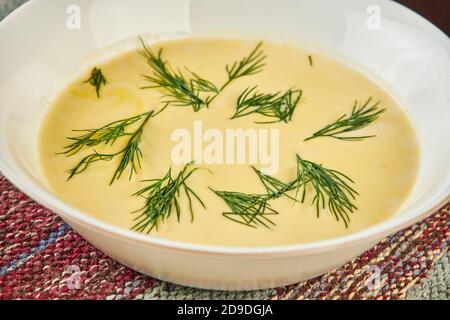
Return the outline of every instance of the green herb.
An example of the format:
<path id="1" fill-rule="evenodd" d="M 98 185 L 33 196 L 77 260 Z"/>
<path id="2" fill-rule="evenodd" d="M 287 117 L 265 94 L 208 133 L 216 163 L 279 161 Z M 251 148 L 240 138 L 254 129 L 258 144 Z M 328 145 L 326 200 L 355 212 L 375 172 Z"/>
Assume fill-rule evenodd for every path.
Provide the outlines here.
<path id="1" fill-rule="evenodd" d="M 83 83 L 88 83 L 95 87 L 96 91 L 97 97 L 100 98 L 100 92 L 102 84 L 104 86 L 108 83 L 106 79 L 103 74 L 101 69 L 95 67 L 92 71 L 91 73 L 91 77 Z"/>
<path id="2" fill-rule="evenodd" d="M 77 137 L 68 137 L 68 139 L 75 142 L 65 147 L 64 146 L 65 151 L 57 154 L 66 154 L 67 156 L 71 156 L 77 153 L 87 147 L 94 147 L 101 144 L 110 145 L 112 146 L 118 138 L 131 135 L 131 133 L 126 133 L 125 129 L 152 113 L 148 112 L 133 117 L 113 122 L 97 129 L 73 130 L 71 131 L 75 132 L 86 133 Z"/>
<path id="3" fill-rule="evenodd" d="M 233 119 L 250 115 L 251 114 L 259 114 L 266 117 L 275 118 L 278 120 L 267 122 L 257 122 L 260 123 L 270 123 L 283 122 L 287 123 L 291 121 L 295 110 L 302 97 L 302 90 L 289 90 L 284 93 L 279 92 L 272 94 L 261 93 L 257 91 L 257 86 L 247 89 L 238 97 L 236 111 L 232 118 Z"/>
<path id="4" fill-rule="evenodd" d="M 271 208 L 270 204 L 267 202 L 271 199 L 267 195 L 247 194 L 238 192 L 220 191 L 212 190 L 216 195 L 223 199 L 230 209 L 230 212 L 224 212 L 223 216 L 232 221 L 254 228 L 260 225 L 269 228 L 275 224 L 270 220 L 270 216 L 274 215 L 278 215 L 278 212 Z"/>
<path id="5" fill-rule="evenodd" d="M 141 168 L 141 160 L 143 156 L 140 146 L 143 130 L 148 121 L 152 115 L 147 115 L 149 116 L 145 117 L 141 125 L 132 135 L 124 149 L 120 151 L 118 155 L 122 156 L 121 157 L 119 164 L 110 182 L 111 185 L 115 180 L 118 180 L 128 167 L 130 167 L 129 180 L 131 180 L 133 174 L 137 174 L 139 169 Z"/>
<path id="6" fill-rule="evenodd" d="M 288 196 L 287 192 L 295 189 L 295 183 L 287 184 L 275 178 L 270 176 L 263 173 L 259 170 L 253 167 L 252 167 L 254 171 L 258 176 L 261 182 L 264 186 L 266 190 L 269 201 L 270 200 L 279 198 L 283 196 L 287 196 L 293 200 L 295 200 L 295 198 Z"/>
<path id="7" fill-rule="evenodd" d="M 350 115 L 345 114 L 331 124 L 314 133 L 311 137 L 304 140 L 306 141 L 320 137 L 330 137 L 341 140 L 348 141 L 358 141 L 369 138 L 375 137 L 375 135 L 363 136 L 351 136 L 345 135 L 345 133 L 355 131 L 364 128 L 379 118 L 379 116 L 387 109 L 378 109 L 380 102 L 378 102 L 370 106 L 372 98 L 369 98 L 363 105 L 355 101 L 352 111 Z"/>
<path id="8" fill-rule="evenodd" d="M 349 214 L 358 208 L 352 202 L 358 194 L 349 184 L 354 182 L 345 175 L 335 170 L 325 168 L 321 165 L 303 159 L 297 155 L 297 164 L 296 179 L 289 183 L 285 183 L 280 180 L 265 174 L 253 167 L 253 169 L 266 189 L 266 194 L 248 194 L 237 192 L 211 190 L 225 201 L 231 211 L 222 213 L 225 217 L 233 221 L 252 227 L 256 227 L 260 225 L 269 228 L 275 224 L 269 217 L 279 213 L 270 206 L 270 201 L 283 197 L 287 197 L 295 202 L 305 203 L 308 190 L 312 189 L 314 196 L 311 204 L 316 208 L 317 216 L 319 216 L 321 209 L 327 209 L 336 217 L 337 221 L 342 220 L 347 228 L 350 221 Z M 290 195 L 289 191 L 295 191 L 295 195 Z M 298 194 L 302 194 L 300 200 L 298 200 Z"/>
<path id="9" fill-rule="evenodd" d="M 130 166 L 130 174 L 129 178 L 130 180 L 135 172 L 136 174 L 140 165 L 140 161 L 142 157 L 142 153 L 140 147 L 140 143 L 144 126 L 152 115 L 153 114 L 147 114 L 142 123 L 136 131 L 130 134 L 130 138 L 124 148 L 117 152 L 113 153 L 106 153 L 102 154 L 97 152 L 96 150 L 91 154 L 85 157 L 73 168 L 68 171 L 69 175 L 69 180 L 88 169 L 89 166 L 94 163 L 100 161 L 110 161 L 119 156 L 121 156 L 120 162 L 110 182 L 110 184 L 119 179 L 126 168 Z"/>
<path id="10" fill-rule="evenodd" d="M 350 221 L 349 214 L 358 208 L 352 202 L 358 194 L 348 183 L 354 183 L 349 177 L 335 170 L 325 168 L 321 165 L 303 159 L 297 155 L 297 179 L 290 185 L 296 188 L 296 193 L 295 197 L 297 200 L 297 195 L 301 192 L 301 202 L 304 203 L 306 197 L 307 187 L 311 186 L 315 194 L 312 201 L 312 205 L 316 208 L 317 215 L 319 218 L 320 209 L 328 208 L 331 213 L 336 217 L 337 221 L 342 220 L 347 228 Z"/>
<path id="11" fill-rule="evenodd" d="M 255 228 L 260 225 L 269 228 L 275 224 L 270 218 L 270 216 L 279 215 L 277 211 L 271 208 L 269 201 L 276 199 L 282 196 L 287 196 L 286 192 L 293 188 L 277 179 L 263 173 L 256 168 L 252 167 L 254 171 L 258 176 L 260 180 L 263 184 L 266 190 L 267 194 L 248 194 L 239 192 L 221 191 L 216 191 L 211 189 L 214 193 L 223 199 L 230 209 L 230 212 L 224 212 L 223 216 L 232 221 Z"/>
<path id="12" fill-rule="evenodd" d="M 254 228 L 261 226 L 268 228 L 275 225 L 270 216 L 278 215 L 278 212 L 271 207 L 269 202 L 283 196 L 288 196 L 287 191 L 293 190 L 293 187 L 265 174 L 253 167 L 252 167 L 254 171 L 258 176 L 260 180 L 263 184 L 266 190 L 267 194 L 248 194 L 239 192 L 221 191 L 216 191 L 211 189 L 214 193 L 223 199 L 230 209 L 230 212 L 224 212 L 223 216 L 232 221 Z"/>
<path id="13" fill-rule="evenodd" d="M 313 65 L 313 59 L 311 55 L 308 55 L 308 57 L 309 63 L 312 68 Z"/>
<path id="14" fill-rule="evenodd" d="M 228 81 L 222 86 L 221 90 L 222 90 L 235 80 L 239 78 L 254 75 L 260 73 L 264 68 L 266 66 L 265 61 L 267 57 L 264 53 L 262 49 L 263 42 L 257 43 L 257 45 L 249 55 L 243 58 L 239 61 L 235 62 L 231 65 L 227 65 L 226 69 L 228 76 Z"/>
<path id="15" fill-rule="evenodd" d="M 143 75 L 151 84 L 152 85 L 141 88 L 146 89 L 158 88 L 164 95 L 165 103 L 183 107 L 190 106 L 197 112 L 202 108 L 209 106 L 209 97 L 203 98 L 199 95 L 203 93 L 218 93 L 219 91 L 214 84 L 195 73 L 187 70 L 191 78 L 186 78 L 180 70 L 175 71 L 169 63 L 162 58 L 163 48 L 156 54 L 148 47 L 142 39 L 141 40 L 144 49 L 141 53 L 152 70 L 152 75 Z"/>
<path id="16" fill-rule="evenodd" d="M 202 77 L 196 73 L 186 68 L 184 73 L 179 69 L 175 70 L 168 61 L 163 59 L 163 48 L 156 54 L 140 39 L 144 49 L 141 54 L 146 60 L 152 71 L 152 75 L 144 75 L 145 79 L 152 84 L 141 89 L 159 89 L 163 94 L 164 101 L 175 106 L 191 106 L 196 112 L 210 105 L 225 88 L 235 80 L 242 77 L 256 74 L 262 71 L 263 67 L 265 66 L 264 61 L 266 57 L 261 49 L 262 43 L 259 43 L 253 51 L 246 57 L 230 66 L 230 65 L 225 66 L 228 75 L 228 79 L 224 85 L 219 89 L 210 81 Z"/>
<path id="17" fill-rule="evenodd" d="M 68 156 L 73 156 L 84 148 L 97 146 L 101 144 L 112 146 L 119 137 L 129 137 L 126 146 L 122 149 L 113 153 L 99 153 L 95 150 L 90 154 L 78 162 L 76 166 L 68 171 L 69 175 L 69 180 L 88 169 L 91 164 L 100 161 L 110 161 L 120 156 L 120 161 L 112 178 L 110 184 L 119 179 L 128 167 L 130 170 L 129 179 L 131 180 L 133 174 L 136 174 L 141 167 L 142 152 L 140 148 L 140 144 L 143 131 L 149 119 L 154 117 L 165 109 L 165 108 L 156 113 L 152 111 L 133 117 L 113 122 L 99 129 L 75 130 L 77 132 L 87 132 L 79 137 L 72 137 L 67 138 L 76 142 L 66 147 L 66 151 L 62 153 Z M 130 126 L 138 122 L 141 121 L 141 123 L 135 131 L 129 132 L 124 131 Z"/>
<path id="18" fill-rule="evenodd" d="M 191 74 L 192 78 L 190 81 L 192 87 L 194 91 L 199 92 L 204 92 L 218 94 L 220 93 L 219 89 L 211 82 L 207 80 L 204 79 L 200 76 L 194 72 L 189 70 L 187 71 Z M 209 103 L 208 99 L 210 99 L 208 96 L 207 101 L 207 103 Z"/>
<path id="19" fill-rule="evenodd" d="M 172 176 L 172 171 L 171 167 L 163 178 L 142 181 L 148 183 L 148 185 L 133 195 L 145 198 L 145 205 L 134 213 L 141 213 L 135 218 L 136 224 L 131 228 L 136 231 L 150 233 L 154 228 L 158 229 L 158 224 L 167 220 L 171 215 L 174 210 L 176 214 L 179 222 L 181 215 L 181 208 L 179 200 L 182 190 L 188 199 L 191 221 L 194 221 L 193 202 L 194 198 L 206 209 L 205 205 L 199 197 L 190 187 L 187 183 L 192 174 L 201 168 L 191 168 L 192 163 L 185 166 L 174 179 Z"/>

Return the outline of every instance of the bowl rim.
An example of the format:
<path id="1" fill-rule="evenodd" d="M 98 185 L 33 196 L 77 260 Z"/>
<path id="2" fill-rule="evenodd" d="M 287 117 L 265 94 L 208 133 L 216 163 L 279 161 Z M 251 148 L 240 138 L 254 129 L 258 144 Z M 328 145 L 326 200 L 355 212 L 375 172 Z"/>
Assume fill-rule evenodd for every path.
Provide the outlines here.
<path id="1" fill-rule="evenodd" d="M 103 221 L 69 205 L 62 201 L 45 189 L 16 171 L 21 171 L 12 169 L 0 155 L 0 173 L 21 191 L 37 202 L 60 216 L 64 221 L 66 217 L 72 222 L 73 221 L 98 233 L 120 238 L 124 240 L 139 242 L 144 245 L 156 246 L 166 250 L 200 253 L 211 255 L 234 255 L 246 257 L 252 257 L 262 255 L 304 255 L 313 252 L 331 251 L 336 248 L 348 247 L 355 243 L 377 241 L 382 237 L 407 227 L 427 217 L 450 201 L 450 185 L 443 186 L 445 191 L 443 196 L 435 196 L 414 209 L 411 209 L 409 214 L 401 216 L 389 218 L 377 224 L 345 236 L 303 243 L 271 246 L 257 246 L 253 247 L 243 246 L 230 246 L 206 245 L 165 239 L 152 235 L 141 234 Z M 396 6 L 413 17 L 419 22 L 430 28 L 430 32 L 439 37 L 446 36 L 440 29 L 420 15 L 399 3 L 387 0 L 373 0 L 384 5 Z M 0 22 L 0 28 L 21 16 L 22 13 L 43 0 L 29 0 L 14 10 Z"/>

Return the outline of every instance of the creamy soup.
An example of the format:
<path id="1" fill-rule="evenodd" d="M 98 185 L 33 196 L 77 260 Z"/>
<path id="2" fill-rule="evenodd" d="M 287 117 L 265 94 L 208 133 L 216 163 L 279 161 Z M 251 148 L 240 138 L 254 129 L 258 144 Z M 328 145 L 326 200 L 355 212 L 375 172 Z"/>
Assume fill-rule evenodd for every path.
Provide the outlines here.
<path id="1" fill-rule="evenodd" d="M 52 104 L 42 124 L 39 140 L 40 161 L 50 189 L 58 198 L 94 217 L 129 230 L 136 224 L 137 210 L 145 206 L 146 197 L 132 195 L 153 183 L 145 180 L 163 178 L 171 166 L 173 179 L 186 165 L 173 161 L 174 149 L 180 151 L 181 135 L 190 133 L 192 160 L 208 148 L 214 138 L 223 140 L 223 162 L 220 158 L 219 144 L 215 144 L 217 158 L 200 161 L 188 168 L 203 168 L 192 173 L 186 182 L 207 207 L 192 197 L 192 218 L 187 196 L 183 189 L 176 197 L 180 206 L 179 218 L 174 205 L 169 217 L 159 217 L 157 226 L 149 234 L 160 238 L 200 244 L 235 246 L 264 246 L 300 243 L 343 236 L 379 223 L 393 215 L 408 195 L 416 178 L 419 151 L 414 131 L 406 116 L 388 93 L 364 76 L 348 67 L 317 54 L 311 54 L 294 47 L 264 42 L 255 54 L 261 53 L 260 68 L 251 74 L 236 78 L 220 91 L 229 78 L 225 66 L 241 61 L 257 47 L 257 41 L 186 39 L 150 45 L 155 58 L 162 47 L 162 59 L 171 65 L 173 74 L 182 73 L 188 85 L 194 72 L 218 89 L 204 90 L 197 95 L 204 101 L 214 96 L 208 107 L 200 106 L 197 111 L 192 105 L 182 105 L 143 75 L 155 78 L 155 66 L 151 66 L 140 48 L 123 54 L 96 66 L 98 73 L 87 70 L 85 76 L 75 80 L 59 94 Z M 349 219 L 347 225 L 332 214 L 325 196 L 325 208 L 319 210 L 313 205 L 315 190 L 311 180 L 305 180 L 305 188 L 290 188 L 285 195 L 270 199 L 270 206 L 277 214 L 260 216 L 262 222 L 243 220 L 243 214 L 223 215 L 235 211 L 212 190 L 264 195 L 268 192 L 251 166 L 248 144 L 232 150 L 239 152 L 246 148 L 246 161 L 225 161 L 228 153 L 226 132 L 231 129 L 254 129 L 260 153 L 266 148 L 266 163 L 257 155 L 253 165 L 273 177 L 288 184 L 297 180 L 297 155 L 324 168 L 333 169 L 351 178 L 354 182 L 341 178 L 359 194 L 344 193 L 356 208 L 347 211 Z M 130 165 L 124 169 L 122 175 L 109 184 L 124 154 L 108 158 L 100 157 L 69 179 L 68 171 L 90 154 L 114 154 L 128 146 L 131 134 L 120 136 L 114 143 L 89 145 L 67 154 L 58 154 L 69 150 L 65 148 L 76 140 L 68 140 L 90 132 L 71 131 L 100 128 L 110 123 L 152 111 L 159 113 L 146 119 L 141 118 L 123 130 L 133 133 L 147 120 L 142 129 L 138 148 L 142 151 L 141 165 L 130 178 Z M 361 107 L 370 98 L 367 108 L 375 105 L 374 112 L 386 109 L 372 119 L 358 118 L 367 125 L 350 124 L 351 131 L 332 136 L 323 131 L 315 139 L 305 140 L 345 115 L 350 118 L 354 104 Z M 245 97 L 252 98 L 255 93 L 280 94 L 257 104 L 267 104 L 268 110 L 284 112 L 288 106 L 295 107 L 288 117 L 278 117 L 262 112 L 243 112 L 236 116 L 238 98 L 245 102 L 244 90 L 258 86 Z M 273 109 L 278 100 L 286 103 L 278 109 Z M 261 129 L 266 129 L 266 144 Z M 355 141 L 341 137 L 359 137 Z M 278 136 L 278 149 L 273 145 Z M 184 152 L 185 159 L 190 153 Z"/>

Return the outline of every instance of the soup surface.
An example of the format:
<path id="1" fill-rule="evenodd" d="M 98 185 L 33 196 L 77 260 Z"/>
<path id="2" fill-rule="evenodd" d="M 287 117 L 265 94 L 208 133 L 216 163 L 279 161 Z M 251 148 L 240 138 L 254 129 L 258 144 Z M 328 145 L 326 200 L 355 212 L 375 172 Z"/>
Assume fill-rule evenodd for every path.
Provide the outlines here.
<path id="1" fill-rule="evenodd" d="M 273 224 L 252 227 L 226 218 L 222 213 L 231 211 L 223 199 L 215 194 L 211 189 L 263 195 L 266 191 L 249 163 L 221 164 L 198 163 L 194 166 L 210 169 L 196 171 L 189 178 L 189 185 L 204 202 L 206 209 L 197 201 L 193 201 L 193 221 L 188 208 L 188 200 L 182 191 L 179 197 L 181 212 L 178 222 L 176 210 L 149 233 L 153 236 L 193 243 L 232 246 L 263 246 L 299 243 L 332 238 L 349 234 L 380 222 L 394 214 L 408 195 L 415 181 L 419 155 L 415 134 L 406 116 L 388 93 L 364 76 L 348 67 L 316 54 L 311 55 L 298 48 L 264 42 L 261 48 L 267 57 L 263 71 L 237 79 L 225 88 L 208 106 L 196 112 L 191 106 L 170 105 L 156 116 L 149 119 L 142 133 L 140 147 L 142 152 L 141 167 L 129 180 L 130 167 L 110 186 L 111 179 L 122 157 L 93 162 L 83 171 L 69 179 L 68 171 L 89 154 L 117 152 L 127 144 L 126 137 L 117 140 L 112 146 L 103 144 L 84 148 L 71 156 L 60 154 L 72 142 L 66 138 L 85 134 L 71 130 L 98 128 L 115 121 L 135 116 L 151 110 L 160 110 L 165 104 L 159 88 L 141 89 L 152 84 L 142 75 L 150 75 L 154 72 L 140 52 L 141 48 L 120 55 L 98 66 L 107 82 L 101 85 L 98 98 L 95 88 L 86 81 L 90 75 L 89 70 L 84 77 L 75 80 L 61 92 L 53 102 L 42 124 L 39 139 L 39 150 L 41 165 L 51 191 L 65 202 L 97 218 L 130 230 L 138 213 L 132 213 L 145 205 L 145 199 L 134 194 L 149 183 L 141 180 L 163 178 L 171 166 L 174 178 L 185 165 L 172 163 L 172 151 L 179 142 L 172 139 L 173 131 L 185 128 L 192 136 L 192 141 L 198 140 L 198 124 L 201 124 L 203 133 L 209 129 L 216 129 L 225 135 L 226 129 L 279 129 L 279 163 L 272 175 L 283 182 L 292 180 L 297 170 L 296 155 L 313 162 L 343 173 L 355 181 L 347 183 L 358 192 L 353 201 L 357 209 L 350 213 L 348 226 L 331 214 L 329 208 L 321 209 L 318 217 L 315 207 L 311 205 L 314 195 L 312 185 L 307 186 L 305 202 L 295 202 L 287 196 L 272 200 L 271 205 L 279 214 L 269 216 Z M 185 39 L 155 44 L 150 47 L 155 54 L 163 47 L 163 59 L 188 77 L 188 70 L 194 71 L 219 87 L 228 80 L 225 66 L 246 57 L 256 46 L 258 42 L 239 40 Z M 267 124 L 254 122 L 269 120 L 257 113 L 231 119 L 236 111 L 236 101 L 245 89 L 257 85 L 259 92 L 271 93 L 295 88 L 302 90 L 302 96 L 290 121 Z M 355 101 L 364 102 L 370 97 L 386 110 L 374 122 L 348 135 L 374 137 L 353 141 L 324 137 L 303 141 L 315 132 L 352 111 Z M 255 167 L 262 168 L 261 163 L 256 163 Z M 209 145 L 205 139 L 203 147 Z"/>

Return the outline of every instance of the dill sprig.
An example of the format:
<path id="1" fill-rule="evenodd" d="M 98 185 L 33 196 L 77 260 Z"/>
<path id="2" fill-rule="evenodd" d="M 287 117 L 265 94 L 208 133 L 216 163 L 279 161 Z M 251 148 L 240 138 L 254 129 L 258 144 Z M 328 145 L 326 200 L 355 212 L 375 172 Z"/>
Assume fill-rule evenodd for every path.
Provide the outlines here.
<path id="1" fill-rule="evenodd" d="M 291 121 L 295 110 L 302 97 L 302 90 L 294 90 L 290 89 L 283 93 L 279 92 L 272 94 L 261 93 L 257 91 L 257 86 L 251 88 L 247 88 L 238 98 L 236 107 L 236 111 L 232 118 L 233 119 L 250 115 L 255 113 L 270 118 L 275 118 L 278 120 L 266 122 L 256 122 L 259 123 L 270 123 L 283 122 L 287 123 Z"/>
<path id="2" fill-rule="evenodd" d="M 286 184 L 280 180 L 265 174 L 252 166 L 266 190 L 266 194 L 248 194 L 239 192 L 221 191 L 210 190 L 223 199 L 230 209 L 229 213 L 224 211 L 223 216 L 233 221 L 252 227 L 256 227 L 260 225 L 269 228 L 275 225 L 270 216 L 277 215 L 277 211 L 271 207 L 270 201 L 283 197 L 286 197 L 296 202 L 304 203 L 311 185 L 314 195 L 311 205 L 315 207 L 318 218 L 321 209 L 328 209 L 338 221 L 342 220 L 347 228 L 350 221 L 349 213 L 354 212 L 357 208 L 352 202 L 358 194 L 348 183 L 354 183 L 350 178 L 338 171 L 326 168 L 319 164 L 303 159 L 297 155 L 296 179 Z M 290 191 L 295 191 L 295 195 L 290 195 Z M 297 197 L 301 194 L 300 201 Z"/>
<path id="3" fill-rule="evenodd" d="M 157 88 L 164 94 L 163 98 L 166 104 L 170 104 L 183 107 L 190 106 L 197 112 L 204 107 L 208 107 L 211 98 L 209 96 L 205 98 L 199 96 L 204 93 L 212 93 L 217 94 L 220 92 L 213 83 L 203 78 L 194 72 L 186 69 L 186 72 L 191 76 L 188 78 L 179 70 L 174 70 L 167 60 L 163 60 L 163 48 L 156 54 L 152 51 L 142 39 L 140 39 L 144 50 L 141 53 L 152 70 L 152 75 L 144 75 L 144 78 L 152 84 L 141 89 L 148 89 Z"/>
<path id="4" fill-rule="evenodd" d="M 108 83 L 102 72 L 101 68 L 94 67 L 91 73 L 91 77 L 83 83 L 88 83 L 95 87 L 96 91 L 97 97 L 100 98 L 100 92 L 102 84 L 104 86 Z"/>
<path id="5" fill-rule="evenodd" d="M 223 191 L 218 191 L 211 189 L 216 195 L 223 199 L 230 209 L 231 211 L 223 213 L 223 216 L 232 221 L 254 228 L 261 226 L 268 228 L 275 225 L 270 216 L 278 215 L 278 212 L 272 208 L 269 202 L 282 196 L 288 196 L 286 192 L 293 189 L 293 187 L 263 173 L 259 170 L 253 167 L 254 173 L 255 171 L 266 190 L 266 194 L 248 194 L 239 192 Z"/>
<path id="6" fill-rule="evenodd" d="M 154 117 L 165 109 L 167 106 L 157 112 L 151 111 L 129 118 L 113 122 L 99 129 L 74 130 L 78 132 L 87 132 L 83 136 L 67 138 L 76 142 L 66 147 L 66 151 L 61 153 L 67 156 L 72 156 L 86 147 L 91 147 L 103 144 L 112 146 L 118 138 L 128 136 L 129 138 L 124 148 L 114 153 L 99 153 L 94 149 L 93 153 L 86 156 L 77 163 L 73 168 L 68 171 L 69 176 L 68 180 L 85 171 L 94 163 L 100 161 L 109 161 L 121 156 L 119 164 L 116 169 L 110 182 L 110 184 L 119 179 L 128 167 L 130 172 L 129 177 L 130 180 L 138 171 L 141 167 L 141 160 L 143 156 L 140 146 L 143 131 L 150 118 Z M 137 129 L 131 132 L 125 132 L 127 128 L 141 120 L 141 123 Z"/>
<path id="7" fill-rule="evenodd" d="M 141 165 L 140 161 L 142 157 L 142 153 L 140 147 L 140 143 L 144 126 L 153 114 L 151 113 L 147 113 L 142 123 L 137 130 L 130 134 L 130 138 L 124 148 L 114 153 L 99 153 L 95 150 L 76 164 L 73 168 L 68 171 L 69 175 L 68 180 L 72 179 L 74 176 L 86 171 L 91 164 L 100 161 L 110 161 L 121 155 L 121 159 L 118 166 L 115 171 L 111 180 L 110 184 L 119 179 L 125 170 L 130 166 L 130 173 L 129 178 L 130 180 L 135 172 L 136 174 Z"/>
<path id="8" fill-rule="evenodd" d="M 189 210 L 192 222 L 194 220 L 193 201 L 195 198 L 206 210 L 206 207 L 196 192 L 192 190 L 187 181 L 195 171 L 201 168 L 192 168 L 190 163 L 182 169 L 174 179 L 172 176 L 172 169 L 170 168 L 166 175 L 162 178 L 158 179 L 153 179 L 142 181 L 150 184 L 133 195 L 145 198 L 145 203 L 143 207 L 133 213 L 141 213 L 133 220 L 137 223 L 131 228 L 136 231 L 150 233 L 154 228 L 158 229 L 158 224 L 167 220 L 171 215 L 174 210 L 176 214 L 179 222 L 181 215 L 181 208 L 179 200 L 182 190 L 188 199 Z"/>
<path id="9" fill-rule="evenodd" d="M 357 207 L 352 202 L 358 194 L 348 183 L 355 183 L 349 177 L 338 171 L 326 168 L 319 164 L 303 159 L 297 155 L 297 177 L 295 181 L 289 185 L 296 188 L 295 200 L 300 192 L 301 194 L 301 203 L 304 203 L 306 196 L 307 186 L 311 185 L 314 192 L 315 193 L 311 204 L 316 208 L 317 215 L 319 218 L 320 210 L 327 208 L 336 218 L 339 222 L 341 218 L 347 228 L 350 221 L 349 214 L 353 212 Z"/>
<path id="10" fill-rule="evenodd" d="M 89 166 L 94 163 L 100 161 L 111 161 L 115 156 L 119 154 L 120 153 L 114 154 L 101 154 L 94 150 L 92 154 L 90 154 L 82 159 L 71 169 L 66 172 L 69 174 L 68 180 L 70 180 L 76 175 L 80 174 L 88 169 Z"/>
<path id="11" fill-rule="evenodd" d="M 197 92 L 201 92 L 219 94 L 220 92 L 218 88 L 210 81 L 203 78 L 196 73 L 187 69 L 186 69 L 190 74 L 192 77 L 190 80 L 190 84 L 193 89 L 193 91 Z M 211 97 L 207 97 L 206 100 L 207 104 L 209 104 L 209 99 L 211 99 Z"/>
<path id="12" fill-rule="evenodd" d="M 148 115 L 143 121 L 139 128 L 132 134 L 125 147 L 118 154 L 122 156 L 119 163 L 110 182 L 111 185 L 115 180 L 118 180 L 126 169 L 130 166 L 129 180 L 131 180 L 133 175 L 138 173 L 138 171 L 141 167 L 141 160 L 143 156 L 140 146 L 141 141 L 144 127 L 152 115 Z"/>
<path id="13" fill-rule="evenodd" d="M 269 228 L 275 224 L 269 217 L 273 215 L 278 215 L 278 212 L 272 208 L 268 202 L 271 198 L 267 195 L 250 194 L 226 191 L 216 191 L 211 189 L 216 195 L 223 199 L 230 209 L 231 211 L 222 213 L 224 217 L 232 221 L 254 228 L 258 227 L 260 225 Z"/>
<path id="14" fill-rule="evenodd" d="M 125 132 L 126 128 L 132 125 L 151 113 L 150 111 L 133 117 L 112 122 L 100 128 L 96 129 L 72 130 L 74 132 L 86 133 L 79 136 L 66 138 L 74 142 L 68 146 L 64 147 L 65 151 L 57 154 L 66 154 L 67 156 L 71 156 L 77 153 L 87 147 L 94 147 L 101 144 L 109 145 L 113 145 L 117 139 L 124 136 L 131 135 L 130 133 Z"/>
<path id="15" fill-rule="evenodd" d="M 271 200 L 279 198 L 283 196 L 286 196 L 290 198 L 295 201 L 296 199 L 288 195 L 287 192 L 295 189 L 295 183 L 288 184 L 281 181 L 271 176 L 265 174 L 259 170 L 254 167 L 251 167 L 258 176 L 261 182 L 265 188 L 267 193 L 268 199 Z"/>
<path id="16" fill-rule="evenodd" d="M 361 129 L 367 126 L 379 118 L 379 116 L 387 109 L 378 109 L 380 102 L 375 103 L 371 107 L 372 96 L 364 104 L 355 101 L 352 111 L 350 115 L 345 114 L 331 124 L 328 125 L 316 132 L 310 137 L 306 138 L 305 141 L 320 137 L 330 137 L 341 140 L 348 141 L 358 141 L 369 138 L 375 137 L 375 135 L 355 136 L 341 135 L 343 134 Z"/>
<path id="17" fill-rule="evenodd" d="M 226 69 L 228 76 L 228 81 L 221 87 L 221 91 L 222 90 L 235 80 L 242 77 L 254 75 L 262 71 L 266 65 L 265 61 L 267 57 L 262 49 L 263 42 L 259 42 L 256 47 L 252 50 L 248 56 L 244 57 L 239 61 L 235 62 L 231 65 L 227 65 Z"/>
<path id="18" fill-rule="evenodd" d="M 146 60 L 152 71 L 152 75 L 144 75 L 144 78 L 152 84 L 141 89 L 159 89 L 163 94 L 164 101 L 175 106 L 191 106 L 196 112 L 205 107 L 208 108 L 221 92 L 235 80 L 242 77 L 256 74 L 262 71 L 265 65 L 264 61 L 266 57 L 261 49 L 262 42 L 258 43 L 254 50 L 247 56 L 231 65 L 227 65 L 226 69 L 228 77 L 227 81 L 219 88 L 210 81 L 202 77 L 196 73 L 186 68 L 184 73 L 179 69 L 174 69 L 163 57 L 163 49 L 160 49 L 156 55 L 142 39 L 140 39 L 143 47 L 141 54 Z"/>

